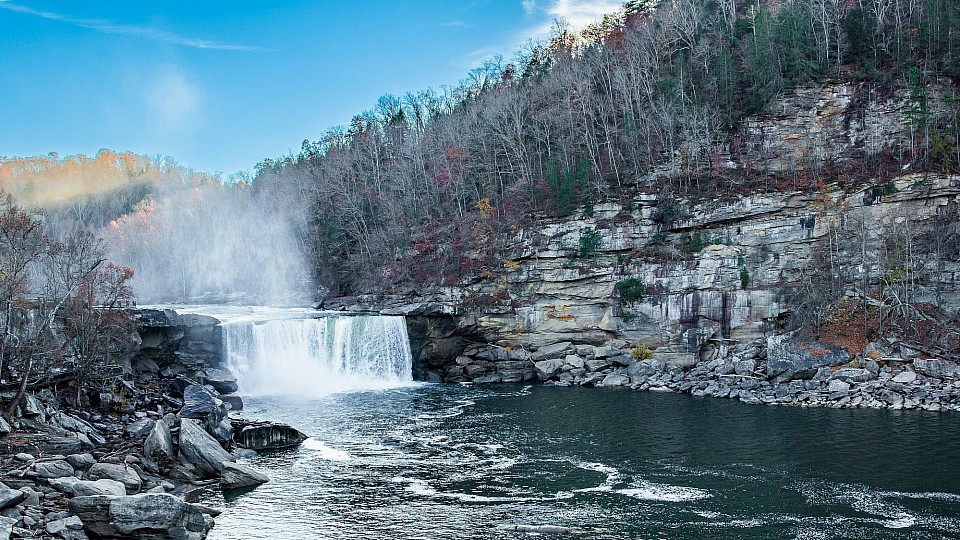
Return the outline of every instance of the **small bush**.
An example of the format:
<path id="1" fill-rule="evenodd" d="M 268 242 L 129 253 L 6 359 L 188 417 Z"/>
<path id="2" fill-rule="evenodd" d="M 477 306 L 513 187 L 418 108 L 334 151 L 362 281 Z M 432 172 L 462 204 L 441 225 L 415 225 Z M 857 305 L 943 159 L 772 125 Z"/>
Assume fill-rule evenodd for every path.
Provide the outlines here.
<path id="1" fill-rule="evenodd" d="M 582 258 L 586 258 L 594 254 L 602 245 L 602 235 L 597 229 L 586 229 L 581 234 L 579 242 L 579 256 Z"/>
<path id="2" fill-rule="evenodd" d="M 744 265 L 740 269 L 740 280 L 742 289 L 747 289 L 750 282 L 750 275 L 748 270 Z"/>
<path id="3" fill-rule="evenodd" d="M 639 316 L 635 313 L 629 312 L 623 312 L 621 317 L 624 322 L 628 324 L 632 323 L 637 320 Z"/>
<path id="4" fill-rule="evenodd" d="M 645 360 L 652 359 L 654 355 L 653 351 L 644 343 L 638 343 L 631 349 L 631 354 L 636 360 L 640 361 Z"/>
<path id="5" fill-rule="evenodd" d="M 630 278 L 619 281 L 616 285 L 616 289 L 620 294 L 621 299 L 627 302 L 634 302 L 644 299 L 646 292 L 646 287 L 642 279 L 638 278 Z"/>

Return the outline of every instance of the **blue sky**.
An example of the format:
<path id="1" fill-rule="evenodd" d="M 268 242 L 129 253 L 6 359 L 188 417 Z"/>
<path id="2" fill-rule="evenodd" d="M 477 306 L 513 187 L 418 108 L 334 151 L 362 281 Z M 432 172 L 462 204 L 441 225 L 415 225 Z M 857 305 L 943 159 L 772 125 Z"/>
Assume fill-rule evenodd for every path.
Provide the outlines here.
<path id="1" fill-rule="evenodd" d="M 346 123 L 354 115 L 374 106 L 379 96 L 454 84 L 482 61 L 501 53 L 507 60 L 530 39 L 545 37 L 554 18 L 564 18 L 579 26 L 619 7 L 615 0 L 424 0 L 412 2 L 336 1 L 131 1 L 57 2 L 38 0 L 0 0 L 0 156 L 27 156 L 55 152 L 95 154 L 100 148 L 170 156 L 201 171 L 229 173 L 251 169 L 259 160 L 297 151 L 303 139 L 317 139 L 329 127 Z"/>

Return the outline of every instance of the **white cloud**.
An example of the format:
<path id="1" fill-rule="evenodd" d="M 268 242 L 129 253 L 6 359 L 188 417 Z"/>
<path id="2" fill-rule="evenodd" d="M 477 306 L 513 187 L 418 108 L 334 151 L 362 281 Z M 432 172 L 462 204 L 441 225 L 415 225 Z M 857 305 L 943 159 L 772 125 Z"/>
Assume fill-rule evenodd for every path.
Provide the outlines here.
<path id="1" fill-rule="evenodd" d="M 528 16 L 533 14 L 536 9 L 536 0 L 521 0 L 523 8 L 525 12 Z"/>
<path id="2" fill-rule="evenodd" d="M 158 67 L 155 76 L 149 81 L 144 93 L 144 99 L 149 108 L 150 116 L 161 130 L 180 132 L 193 130 L 200 127 L 202 123 L 202 106 L 203 93 L 201 89 L 189 81 L 187 77 L 181 69 L 176 66 L 167 64 Z"/>
<path id="3" fill-rule="evenodd" d="M 552 19 L 565 19 L 573 29 L 580 29 L 593 22 L 601 20 L 603 15 L 618 11 L 622 6 L 622 2 L 614 0 L 554 0 L 546 10 Z"/>
<path id="4" fill-rule="evenodd" d="M 142 26 L 119 24 L 108 20 L 76 17 L 59 13 L 40 10 L 12 3 L 7 0 L 0 0 L 0 8 L 15 12 L 60 22 L 109 34 L 128 35 L 168 43 L 202 49 L 211 49 L 237 51 L 263 51 L 264 49 L 257 47 L 219 42 L 198 38 L 191 38 L 182 36 L 162 30 Z"/>

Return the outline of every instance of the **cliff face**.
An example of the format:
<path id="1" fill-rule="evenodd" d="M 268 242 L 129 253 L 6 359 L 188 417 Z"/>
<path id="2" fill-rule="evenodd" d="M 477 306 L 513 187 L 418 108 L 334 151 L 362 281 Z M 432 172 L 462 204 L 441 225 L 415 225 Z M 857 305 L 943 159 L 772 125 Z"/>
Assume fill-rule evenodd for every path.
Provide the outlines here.
<path id="1" fill-rule="evenodd" d="M 640 194 L 629 200 L 603 202 L 565 219 L 542 219 L 537 226 L 516 231 L 502 269 L 458 286 L 400 296 L 369 296 L 325 303 L 331 309 L 371 309 L 407 315 L 422 368 L 449 380 L 489 377 L 501 371 L 518 371 L 521 379 L 533 377 L 532 353 L 547 346 L 566 342 L 587 346 L 647 344 L 658 359 L 687 368 L 727 350 L 796 328 L 799 323 L 818 328 L 836 318 L 835 306 L 844 299 L 857 302 L 863 312 L 876 307 L 887 318 L 904 305 L 937 308 L 941 320 L 960 311 L 958 219 L 960 175 L 914 173 L 905 167 L 896 174 L 852 176 L 830 171 L 825 165 L 904 151 L 918 135 L 914 107 L 919 97 L 907 90 L 883 93 L 866 85 L 838 84 L 797 89 L 781 97 L 768 112 L 746 121 L 720 168 L 732 174 L 761 170 L 776 174 L 782 187 L 759 189 L 741 196 L 726 191 L 709 200 Z M 933 88 L 924 94 L 927 116 L 951 114 L 944 97 L 949 90 Z M 820 177 L 817 189 L 783 190 L 784 171 Z M 488 365 L 469 374 L 452 360 L 463 354 Z M 864 338 L 879 339 L 886 330 L 863 316 Z M 682 175 L 682 162 L 671 171 L 661 170 L 658 175 Z M 522 363 L 497 369 L 495 361 Z"/>

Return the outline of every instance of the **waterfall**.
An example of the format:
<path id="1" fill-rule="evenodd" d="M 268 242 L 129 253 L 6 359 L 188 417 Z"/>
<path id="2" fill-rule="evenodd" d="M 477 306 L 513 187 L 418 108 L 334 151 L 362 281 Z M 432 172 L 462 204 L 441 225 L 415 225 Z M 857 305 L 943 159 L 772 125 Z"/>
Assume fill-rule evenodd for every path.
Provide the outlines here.
<path id="1" fill-rule="evenodd" d="M 312 396 L 344 391 L 387 388 L 410 384 L 412 360 L 404 317 L 389 316 L 347 316 L 315 318 L 291 318 L 272 320 L 225 322 L 222 326 L 224 360 L 238 379 L 241 393 L 252 395 L 266 395 L 270 394 Z"/>

